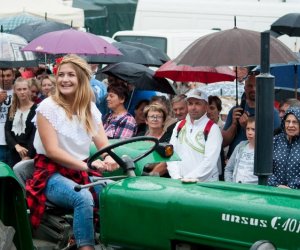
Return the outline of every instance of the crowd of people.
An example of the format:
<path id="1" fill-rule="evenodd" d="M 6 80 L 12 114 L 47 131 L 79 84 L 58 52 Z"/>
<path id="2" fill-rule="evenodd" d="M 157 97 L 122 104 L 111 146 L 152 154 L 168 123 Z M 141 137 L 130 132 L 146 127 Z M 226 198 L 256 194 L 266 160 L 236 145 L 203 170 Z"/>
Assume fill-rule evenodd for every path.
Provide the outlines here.
<path id="1" fill-rule="evenodd" d="M 221 119 L 222 101 L 218 96 L 209 96 L 199 88 L 191 89 L 176 96 L 168 96 L 146 91 L 137 91 L 131 84 L 110 76 L 106 84 L 94 78 L 93 65 L 88 64 L 80 57 L 73 55 L 66 55 L 59 63 L 54 74 L 45 69 L 39 70 L 27 69 L 21 72 L 8 68 L 0 68 L 0 81 L 1 85 L 0 98 L 1 109 L 0 116 L 0 160 L 12 167 L 19 162 L 34 158 L 35 169 L 31 177 L 26 183 L 26 190 L 33 226 L 38 226 L 45 208 L 46 199 L 62 207 L 74 209 L 74 233 L 79 249 L 93 249 L 93 215 L 94 199 L 100 188 L 75 193 L 73 187 L 77 184 L 85 184 L 90 182 L 90 170 L 86 163 L 92 141 L 99 150 L 110 143 L 107 139 L 121 139 L 145 135 L 155 137 L 161 142 L 167 142 L 173 145 L 176 153 L 180 155 L 181 161 L 165 162 L 147 165 L 144 170 L 147 174 L 168 178 L 206 182 L 222 180 L 230 182 L 258 184 L 258 178 L 254 172 L 256 75 L 250 72 L 243 77 L 245 84 L 245 92 L 240 105 L 232 107 L 225 119 Z M 300 140 L 299 136 L 300 100 L 290 99 L 281 103 L 278 110 L 274 108 L 273 174 L 268 178 L 268 185 L 279 187 L 296 189 L 300 188 Z M 101 160 L 93 161 L 92 166 L 99 172 L 115 170 L 119 167 L 109 155 L 103 154 Z"/>

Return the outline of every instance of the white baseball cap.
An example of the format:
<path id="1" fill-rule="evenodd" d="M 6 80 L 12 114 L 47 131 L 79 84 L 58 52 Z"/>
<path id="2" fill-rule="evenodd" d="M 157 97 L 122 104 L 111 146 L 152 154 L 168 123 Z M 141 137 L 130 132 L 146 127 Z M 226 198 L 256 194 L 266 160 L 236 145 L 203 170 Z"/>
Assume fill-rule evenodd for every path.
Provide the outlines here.
<path id="1" fill-rule="evenodd" d="M 194 98 L 199 100 L 203 100 L 207 102 L 208 102 L 208 97 L 206 93 L 198 89 L 194 89 L 190 90 L 188 93 L 187 91 L 186 97 L 187 95 L 186 99 L 188 100 L 190 98 Z"/>

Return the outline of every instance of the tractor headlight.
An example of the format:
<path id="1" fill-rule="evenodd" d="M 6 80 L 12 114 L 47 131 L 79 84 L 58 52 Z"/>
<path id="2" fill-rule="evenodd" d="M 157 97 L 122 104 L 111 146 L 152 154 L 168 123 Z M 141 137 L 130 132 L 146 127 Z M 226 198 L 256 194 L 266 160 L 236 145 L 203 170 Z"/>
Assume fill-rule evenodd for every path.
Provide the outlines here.
<path id="1" fill-rule="evenodd" d="M 156 150 L 162 157 L 167 158 L 171 157 L 172 156 L 174 152 L 173 147 L 173 145 L 168 143 L 159 143 L 159 144 L 156 149 Z"/>
<path id="2" fill-rule="evenodd" d="M 250 250 L 276 250 L 276 247 L 269 241 L 265 240 L 261 240 L 256 242 L 251 246 Z"/>

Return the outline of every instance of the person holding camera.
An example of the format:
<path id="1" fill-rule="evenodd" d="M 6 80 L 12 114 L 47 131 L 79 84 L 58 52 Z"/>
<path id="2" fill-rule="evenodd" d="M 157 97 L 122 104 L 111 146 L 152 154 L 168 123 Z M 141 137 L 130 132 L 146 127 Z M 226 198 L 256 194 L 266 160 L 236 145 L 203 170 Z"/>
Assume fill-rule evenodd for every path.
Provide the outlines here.
<path id="1" fill-rule="evenodd" d="M 256 72 L 250 72 L 247 77 L 245 83 L 245 87 L 244 98 L 242 97 L 241 105 L 233 107 L 229 112 L 227 119 L 222 132 L 223 140 L 223 147 L 224 147 L 229 145 L 229 149 L 227 154 L 227 158 L 230 158 L 231 155 L 236 146 L 242 141 L 247 140 L 246 134 L 246 130 L 245 130 L 247 122 L 249 116 L 255 116 L 255 106 L 256 84 Z M 274 107 L 274 130 L 280 126 L 280 120 L 278 112 Z"/>

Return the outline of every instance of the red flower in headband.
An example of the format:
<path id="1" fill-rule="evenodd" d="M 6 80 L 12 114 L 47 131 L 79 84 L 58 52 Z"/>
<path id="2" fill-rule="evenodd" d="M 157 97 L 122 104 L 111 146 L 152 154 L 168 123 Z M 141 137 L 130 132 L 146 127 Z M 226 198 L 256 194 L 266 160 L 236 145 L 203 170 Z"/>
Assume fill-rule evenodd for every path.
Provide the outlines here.
<path id="1" fill-rule="evenodd" d="M 63 57 L 59 57 L 61 58 L 56 58 L 55 61 L 55 65 L 53 67 L 53 71 L 54 75 L 57 75 L 58 66 L 61 62 L 63 59 Z"/>

